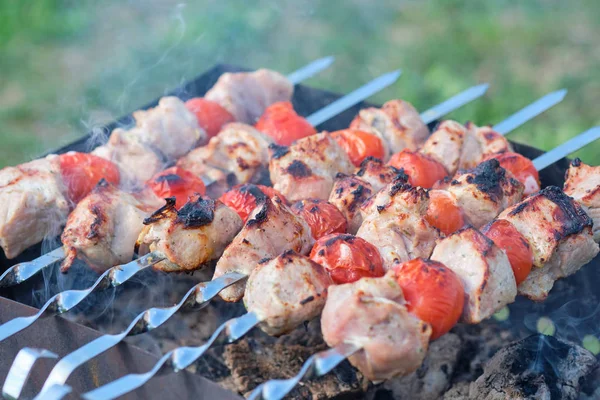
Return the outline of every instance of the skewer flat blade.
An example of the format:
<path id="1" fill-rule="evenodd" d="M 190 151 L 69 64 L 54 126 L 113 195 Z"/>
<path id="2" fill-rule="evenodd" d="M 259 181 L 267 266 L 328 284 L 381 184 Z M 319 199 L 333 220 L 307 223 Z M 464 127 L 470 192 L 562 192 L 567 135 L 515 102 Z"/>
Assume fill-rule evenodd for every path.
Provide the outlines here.
<path id="1" fill-rule="evenodd" d="M 11 267 L 0 276 L 0 288 L 5 287 L 12 286 L 23 282 L 34 276 L 45 268 L 65 258 L 63 247 L 62 246 L 31 261 L 18 264 Z"/>
<path id="2" fill-rule="evenodd" d="M 307 79 L 328 68 L 335 60 L 335 56 L 328 56 L 314 61 L 303 67 L 287 75 L 288 80 L 295 85 Z"/>
<path id="3" fill-rule="evenodd" d="M 574 152 L 599 139 L 600 139 L 600 126 L 591 128 L 575 137 L 540 156 L 533 160 L 533 164 L 538 171 L 542 170 L 550 165 Z"/>
<path id="4" fill-rule="evenodd" d="M 401 76 L 401 69 L 385 74 L 373 80 L 359 88 L 344 96 L 311 115 L 306 118 L 309 123 L 315 127 L 336 115 L 355 105 L 394 83 Z"/>
<path id="5" fill-rule="evenodd" d="M 487 91 L 490 85 L 486 83 L 471 87 L 443 102 L 421 113 L 420 117 L 425 124 L 428 124 L 457 109 L 484 95 Z"/>
<path id="6" fill-rule="evenodd" d="M 567 89 L 562 89 L 546 95 L 518 111 L 501 122 L 493 126 L 493 130 L 503 135 L 507 134 L 523 124 L 559 103 L 563 100 L 567 93 Z"/>

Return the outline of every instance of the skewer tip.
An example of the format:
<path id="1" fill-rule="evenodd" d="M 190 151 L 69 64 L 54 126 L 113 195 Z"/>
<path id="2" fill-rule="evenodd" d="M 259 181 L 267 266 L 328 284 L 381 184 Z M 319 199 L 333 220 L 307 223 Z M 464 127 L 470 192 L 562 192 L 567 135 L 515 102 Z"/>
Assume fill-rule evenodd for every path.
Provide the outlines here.
<path id="1" fill-rule="evenodd" d="M 488 83 L 484 83 L 476 86 L 475 87 L 479 93 L 483 94 L 486 93 L 490 86 L 490 84 Z"/>
<path id="2" fill-rule="evenodd" d="M 555 96 L 562 101 L 566 95 L 567 95 L 568 91 L 567 89 L 560 89 L 562 90 L 558 90 L 550 94 L 550 95 Z"/>

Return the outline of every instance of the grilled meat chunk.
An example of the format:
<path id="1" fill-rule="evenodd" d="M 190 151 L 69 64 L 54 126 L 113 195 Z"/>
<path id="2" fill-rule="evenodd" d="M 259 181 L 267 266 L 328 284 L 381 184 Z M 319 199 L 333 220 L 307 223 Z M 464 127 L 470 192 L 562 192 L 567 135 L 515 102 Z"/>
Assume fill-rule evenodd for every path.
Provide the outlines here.
<path id="1" fill-rule="evenodd" d="M 222 74 L 214 86 L 205 94 L 205 99 L 218 103 L 230 112 L 238 122 L 254 124 L 269 105 L 281 101 L 290 101 L 293 93 L 293 85 L 286 77 L 275 71 L 264 69 L 260 69 L 254 72 L 240 73 L 228 73 Z"/>
<path id="2" fill-rule="evenodd" d="M 198 176 L 209 176 L 220 182 L 227 180 L 229 171 L 234 174 L 237 183 L 247 183 L 265 174 L 269 158 L 268 146 L 273 142 L 271 138 L 263 134 L 251 126 L 240 123 L 229 123 L 216 136 L 212 138 L 207 145 L 193 150 L 178 161 L 177 165 L 192 172 Z"/>
<path id="3" fill-rule="evenodd" d="M 520 203 L 505 210 L 499 215 L 498 219 L 504 219 L 512 223 L 530 245 L 534 258 L 533 263 L 535 267 L 527 278 L 519 286 L 519 293 L 535 300 L 542 300 L 546 298 L 555 280 L 573 274 L 595 257 L 599 251 L 598 245 L 593 241 L 592 226 L 592 220 L 577 202 L 565 194 L 558 187 L 550 186 L 531 196 Z"/>
<path id="4" fill-rule="evenodd" d="M 495 218 L 502 210 L 516 203 L 521 199 L 524 188 L 520 182 L 509 176 L 496 159 L 491 159 L 482 163 L 472 170 L 461 170 L 450 180 L 446 190 L 455 196 L 459 205 L 462 209 L 467 222 L 478 229 Z"/>
<path id="5" fill-rule="evenodd" d="M 0 170 L 0 200 L 3 205 L 0 215 L 0 245 L 8 259 L 14 258 L 27 248 L 42 241 L 45 237 L 52 238 L 60 234 L 60 230 L 65 223 L 70 209 L 69 202 L 66 197 L 66 188 L 63 183 L 60 173 L 60 163 L 57 156 L 52 155 L 45 158 L 36 160 L 13 167 L 7 167 Z"/>
<path id="6" fill-rule="evenodd" d="M 451 175 L 460 168 L 462 149 L 466 133 L 466 128 L 461 124 L 454 121 L 448 120 L 442 122 L 437 128 L 429 137 L 425 142 L 422 148 L 422 152 L 430 156 L 443 165 Z"/>
<path id="7" fill-rule="evenodd" d="M 175 209 L 175 203 L 170 198 L 166 205 L 157 211 L 144 221 L 145 226 L 139 235 L 138 244 L 141 254 L 152 250 L 167 259 L 155 265 L 157 269 L 169 272 L 192 271 L 201 268 L 204 264 L 221 256 L 226 247 L 241 229 L 243 224 L 241 219 L 236 212 L 219 201 L 197 196 L 184 205 L 179 211 Z"/>
<path id="8" fill-rule="evenodd" d="M 377 247 L 384 261 L 384 269 L 389 270 L 395 265 L 418 257 L 427 258 L 431 255 L 436 242 L 440 235 L 439 231 L 430 225 L 424 218 L 429 202 L 428 190 L 397 182 L 380 191 L 375 197 L 363 216 L 363 222 L 356 235 L 362 238 Z"/>
<path id="9" fill-rule="evenodd" d="M 61 272 L 67 272 L 76 257 L 85 260 L 91 268 L 100 273 L 113 266 L 125 263 L 132 260 L 135 249 L 136 240 L 143 227 L 143 219 L 150 214 L 152 208 L 140 202 L 133 196 L 102 180 L 92 191 L 89 195 L 79 202 L 69 216 L 61 238 L 67 256 L 61 266 Z"/>
<path id="10" fill-rule="evenodd" d="M 328 199 L 337 173 L 351 174 L 355 168 L 344 151 L 328 133 L 319 133 L 299 140 L 289 147 L 280 146 L 273 144 L 269 147 L 271 156 L 269 164 L 269 170 L 271 179 L 274 184 L 274 188 L 281 193 L 291 202 L 307 198 Z"/>
<path id="11" fill-rule="evenodd" d="M 248 220 L 240 232 L 226 249 L 217 263 L 213 279 L 231 272 L 236 272 L 244 274 L 250 274 L 261 260 L 273 258 L 286 251 L 292 250 L 302 254 L 308 254 L 314 242 L 310 229 L 303 218 L 293 213 L 289 207 L 285 205 L 279 197 L 275 196 L 272 200 L 266 197 L 264 203 L 259 205 L 250 215 Z M 220 292 L 220 296 L 227 301 L 239 301 L 243 295 L 246 283 L 239 282 Z"/>
<path id="12" fill-rule="evenodd" d="M 473 168 L 493 154 L 505 152 L 512 152 L 513 148 L 504 136 L 494 131 L 491 127 L 487 126 L 479 127 L 468 121 L 466 125 L 467 133 L 462 149 L 461 158 L 459 168 L 466 169 Z"/>
<path id="13" fill-rule="evenodd" d="M 576 200 L 593 220 L 593 225 L 594 241 L 600 242 L 600 167 L 596 166 L 590 166 L 585 164 L 578 159 L 572 161 L 565 178 L 564 192 Z"/>
<path id="14" fill-rule="evenodd" d="M 387 102 L 380 108 L 370 108 L 362 109 L 352 122 L 349 128 L 357 129 L 373 133 L 377 135 L 387 142 L 390 153 L 390 155 L 406 149 L 414 151 L 421 147 L 429 135 L 429 131 L 427 127 L 423 122 L 417 110 L 409 103 L 402 100 L 392 100 Z"/>
<path id="15" fill-rule="evenodd" d="M 456 273 L 462 281 L 465 290 L 466 300 L 461 321 L 473 324 L 478 323 L 489 317 L 504 306 L 514 301 L 517 291 L 515 279 L 510 263 L 506 254 L 482 233 L 472 227 L 468 227 L 457 232 L 440 241 L 434 250 L 431 259 L 442 263 Z"/>
<path id="16" fill-rule="evenodd" d="M 350 362 L 372 381 L 381 381 L 400 375 L 405 375 L 419 368 L 426 354 L 432 327 L 408 312 L 402 291 L 395 279 L 392 271 L 380 278 L 364 278 L 349 284 L 331 286 L 321 319 L 321 327 L 324 339 L 330 347 L 346 343 L 363 348 L 348 358 Z"/>
<path id="17" fill-rule="evenodd" d="M 373 157 L 368 157 L 362 162 L 360 167 L 356 174 L 362 180 L 370 184 L 373 193 L 378 192 L 391 182 L 392 182 L 397 175 L 405 173 L 385 163 L 381 160 Z M 408 181 L 408 177 L 406 176 L 404 181 Z"/>
<path id="18" fill-rule="evenodd" d="M 327 288 L 333 283 L 327 271 L 321 266 L 308 258 L 293 251 L 288 251 L 270 261 L 264 261 L 258 265 L 250 275 L 247 282 L 243 301 L 248 311 L 256 313 L 262 321 L 261 328 L 269 335 L 278 336 L 289 332 L 304 322 L 312 319 L 320 314 L 325 304 L 327 293 Z"/>
<path id="19" fill-rule="evenodd" d="M 370 184 L 355 175 L 348 175 L 340 173 L 336 177 L 329 199 L 330 203 L 336 206 L 345 217 L 348 223 L 347 230 L 348 233 L 355 234 L 362 223 L 361 205 L 374 193 Z"/>

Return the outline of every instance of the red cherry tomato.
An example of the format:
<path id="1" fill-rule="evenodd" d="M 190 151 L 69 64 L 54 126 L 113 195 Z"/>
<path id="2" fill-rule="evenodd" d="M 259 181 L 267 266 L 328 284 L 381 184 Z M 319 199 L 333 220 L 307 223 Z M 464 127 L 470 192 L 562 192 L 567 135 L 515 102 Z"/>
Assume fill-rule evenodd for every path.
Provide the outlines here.
<path id="1" fill-rule="evenodd" d="M 282 145 L 289 146 L 295 141 L 311 135 L 316 134 L 315 128 L 305 119 L 297 114 L 290 102 L 277 102 L 268 107 L 255 125 L 256 129 L 272 137 L 277 144 Z"/>
<path id="2" fill-rule="evenodd" d="M 429 189 L 438 181 L 449 175 L 444 166 L 430 157 L 421 153 L 404 150 L 393 155 L 388 164 L 399 169 L 403 169 L 405 173 L 409 176 L 409 183 L 414 186 L 417 186 Z"/>
<path id="3" fill-rule="evenodd" d="M 447 236 L 455 232 L 464 226 L 465 224 L 462 211 L 450 194 L 442 190 L 431 190 L 429 193 L 430 200 L 425 217 L 426 220 L 430 225 L 435 227 Z"/>
<path id="4" fill-rule="evenodd" d="M 218 103 L 207 100 L 203 98 L 192 98 L 185 103 L 187 109 L 195 114 L 199 124 L 206 132 L 209 138 L 210 138 L 218 134 L 224 124 L 236 121 L 232 114 L 220 105 Z"/>
<path id="5" fill-rule="evenodd" d="M 501 167 L 511 172 L 517 180 L 524 184 L 524 196 L 528 196 L 539 191 L 541 186 L 540 185 L 539 173 L 533 164 L 532 161 L 518 153 L 506 152 L 504 153 L 496 154 L 487 158 L 494 158 L 498 160 Z"/>
<path id="6" fill-rule="evenodd" d="M 347 227 L 347 221 L 344 215 L 332 204 L 324 200 L 318 199 L 308 199 L 296 202 L 292 206 L 292 211 L 303 217 L 311 229 L 312 235 L 315 240 L 331 233 L 346 233 Z"/>
<path id="7" fill-rule="evenodd" d="M 102 178 L 114 185 L 118 185 L 120 180 L 120 174 L 117 166 L 113 163 L 103 158 L 91 154 L 75 152 L 70 152 L 59 156 L 61 175 L 68 191 L 68 197 L 74 202 L 78 202 L 86 196 L 96 185 Z"/>
<path id="8" fill-rule="evenodd" d="M 235 186 L 222 195 L 219 200 L 223 203 L 237 212 L 245 223 L 250 214 L 265 197 L 273 198 L 275 196 L 279 197 L 284 203 L 288 203 L 284 196 L 273 188 L 261 185 L 249 184 L 243 184 Z"/>
<path id="9" fill-rule="evenodd" d="M 332 279 L 336 284 L 340 284 L 353 282 L 365 277 L 379 277 L 384 275 L 383 260 L 376 247 L 359 237 L 347 234 L 331 234 L 320 238 L 313 247 L 310 256 L 311 259 L 327 269 Z"/>
<path id="10" fill-rule="evenodd" d="M 482 232 L 507 254 L 509 260 L 514 274 L 517 285 L 524 281 L 532 269 L 533 263 L 533 254 L 529 244 L 513 224 L 505 220 L 496 220 L 482 228 Z"/>
<path id="11" fill-rule="evenodd" d="M 176 197 L 176 208 L 180 208 L 187 202 L 189 198 L 197 194 L 204 195 L 206 191 L 205 185 L 202 180 L 192 173 L 180 167 L 171 167 L 157 174 L 149 180 L 146 183 L 158 197 L 163 198 Z"/>
<path id="12" fill-rule="evenodd" d="M 406 300 L 408 311 L 414 314 L 420 319 L 428 323 L 432 326 L 431 340 L 435 339 L 448 332 L 458 321 L 462 313 L 464 304 L 464 289 L 460 278 L 451 270 L 438 262 L 430 260 L 424 260 L 419 258 L 397 265 L 394 269 L 398 283 L 401 287 Z"/>
<path id="13" fill-rule="evenodd" d="M 331 133 L 331 135 L 344 150 L 348 155 L 353 164 L 358 167 L 368 157 L 374 157 L 379 159 L 383 159 L 385 155 L 385 150 L 381 139 L 375 135 L 364 131 L 353 129 L 345 129 L 337 131 Z"/>

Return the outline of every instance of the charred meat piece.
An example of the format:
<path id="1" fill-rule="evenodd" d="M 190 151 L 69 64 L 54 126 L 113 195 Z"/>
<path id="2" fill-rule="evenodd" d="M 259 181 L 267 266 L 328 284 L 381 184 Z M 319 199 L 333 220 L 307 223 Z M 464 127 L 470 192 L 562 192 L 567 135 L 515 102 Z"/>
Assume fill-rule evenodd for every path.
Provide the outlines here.
<path id="1" fill-rule="evenodd" d="M 467 222 L 478 229 L 493 219 L 504 209 L 516 203 L 521 199 L 524 188 L 519 181 L 509 176 L 496 159 L 492 159 L 479 164 L 474 170 L 460 170 L 449 183 L 446 190 L 455 196 L 459 205 L 462 209 Z"/>
<path id="2" fill-rule="evenodd" d="M 381 278 L 364 278 L 352 283 L 330 287 L 327 301 L 321 317 L 321 327 L 324 339 L 330 347 L 344 343 L 352 344 L 363 348 L 348 359 L 371 381 L 382 381 L 393 377 L 410 373 L 420 367 L 427 351 L 431 330 L 430 325 L 422 321 L 407 311 L 402 291 L 391 272 Z"/>
<path id="3" fill-rule="evenodd" d="M 272 139 L 249 125 L 238 123 L 229 123 L 221 130 L 218 135 L 212 138 L 207 145 L 193 150 L 178 161 L 177 165 L 199 176 L 210 176 L 220 182 L 228 178 L 228 173 L 234 173 L 237 183 L 244 183 L 255 182 L 261 171 L 265 170 L 269 160 L 268 146 L 272 143 Z"/>
<path id="4" fill-rule="evenodd" d="M 134 196 L 121 190 L 105 181 L 101 181 L 90 194 L 80 201 L 69 216 L 61 238 L 67 256 L 61 267 L 61 272 L 67 272 L 76 257 L 85 260 L 91 268 L 100 273 L 113 266 L 131 261 L 134 255 L 136 240 L 143 227 L 143 219 L 150 214 L 151 208 L 137 200 Z"/>
<path id="5" fill-rule="evenodd" d="M 505 253 L 484 235 L 472 227 L 468 227 L 440 241 L 434 250 L 431 259 L 442 263 L 456 273 L 463 283 L 466 299 L 461 320 L 473 324 L 478 323 L 486 319 L 506 305 L 514 301 L 517 291 L 514 275 L 509 260 Z"/>
<path id="6" fill-rule="evenodd" d="M 184 205 L 179 211 L 175 209 L 174 201 L 168 200 L 167 205 L 157 211 L 144 221 L 145 226 L 139 235 L 138 244 L 141 253 L 152 250 L 167 259 L 157 264 L 155 268 L 168 272 L 193 271 L 201 268 L 204 264 L 221 256 L 225 248 L 242 228 L 242 220 L 236 212 L 219 201 L 197 196 Z"/>
<path id="7" fill-rule="evenodd" d="M 594 241 L 600 242 L 600 167 L 596 166 L 590 166 L 585 164 L 578 159 L 574 159 L 567 171 L 565 179 L 564 192 L 576 200 L 593 220 L 593 225 Z"/>
<path id="8" fill-rule="evenodd" d="M 599 252 L 598 244 L 594 243 L 592 231 L 592 220 L 578 203 L 567 195 L 558 187 L 550 186 L 502 212 L 498 218 L 509 221 L 523 236 L 530 246 L 534 257 L 533 263 L 534 267 L 528 277 L 518 287 L 519 293 L 535 300 L 544 300 L 557 279 L 571 275 L 594 258 Z"/>
<path id="9" fill-rule="evenodd" d="M 440 163 L 452 174 L 460 168 L 461 160 L 462 150 L 466 134 L 466 128 L 461 124 L 454 121 L 448 120 L 442 122 L 437 128 L 429 137 L 422 147 L 422 152 L 430 156 Z"/>
<path id="10" fill-rule="evenodd" d="M 387 142 L 390 153 L 390 155 L 406 149 L 414 151 L 421 147 L 429 135 L 429 131 L 427 127 L 423 122 L 417 110 L 409 103 L 402 100 L 392 100 L 387 102 L 380 108 L 370 108 L 362 109 L 352 122 L 349 128 L 357 129 L 376 134 Z"/>
<path id="11" fill-rule="evenodd" d="M 440 237 L 439 231 L 428 223 L 425 218 L 429 202 L 427 190 L 404 184 L 399 183 L 390 185 L 375 196 L 368 210 L 364 215 L 363 222 L 356 235 L 364 239 L 377 247 L 384 261 L 384 267 L 387 271 L 396 265 L 418 257 L 427 258 L 431 255 L 436 242 Z"/>
<path id="12" fill-rule="evenodd" d="M 293 85 L 286 77 L 275 71 L 264 69 L 260 69 L 254 72 L 240 73 L 223 73 L 214 86 L 205 94 L 205 99 L 218 103 L 233 115 L 238 122 L 254 124 L 269 105 L 281 101 L 290 101 L 293 93 Z"/>
<path id="13" fill-rule="evenodd" d="M 325 132 L 299 140 L 289 147 L 280 146 L 272 144 L 269 148 L 271 155 L 269 166 L 270 176 L 276 190 L 282 193 L 288 200 L 292 202 L 306 198 L 328 199 L 337 173 L 344 173 L 349 174 L 353 172 L 354 167 L 347 155 L 331 136 Z"/>
<path id="14" fill-rule="evenodd" d="M 314 242 L 310 229 L 302 217 L 298 216 L 277 197 L 272 198 L 265 198 L 264 203 L 258 206 L 250 215 L 248 221 L 226 249 L 217 263 L 213 279 L 231 272 L 236 272 L 249 275 L 262 260 L 273 258 L 290 249 L 301 254 L 308 254 Z M 225 301 L 238 301 L 242 298 L 246 283 L 237 283 L 222 291 L 220 295 Z"/>
<path id="15" fill-rule="evenodd" d="M 327 288 L 333 283 L 329 275 L 323 267 L 308 258 L 293 251 L 288 251 L 270 261 L 265 261 L 259 264 L 250 275 L 247 282 L 243 301 L 248 311 L 256 313 L 262 321 L 261 328 L 269 335 L 278 336 L 289 332 L 304 322 L 309 321 L 320 314 L 325 304 L 327 293 Z"/>
<path id="16" fill-rule="evenodd" d="M 348 175 L 340 173 L 336 177 L 329 199 L 329 202 L 337 207 L 340 212 L 344 215 L 348 223 L 347 229 L 348 233 L 355 234 L 362 223 L 361 205 L 374 193 L 370 184 L 355 175 Z"/>
<path id="17" fill-rule="evenodd" d="M 0 215 L 0 244 L 7 259 L 12 259 L 29 247 L 42 241 L 45 237 L 52 238 L 60 234 L 60 230 L 65 223 L 70 209 L 66 194 L 67 189 L 63 183 L 60 173 L 60 164 L 58 156 L 52 155 L 45 158 L 36 160 L 13 167 L 6 167 L 0 171 L 0 199 L 3 205 Z"/>
<path id="18" fill-rule="evenodd" d="M 397 169 L 385 163 L 381 160 L 373 157 L 367 157 L 361 164 L 360 169 L 354 174 L 364 181 L 370 184 L 374 193 L 384 188 L 388 184 L 393 181 L 396 176 L 404 173 Z M 408 181 L 408 177 L 406 177 L 404 181 Z"/>

